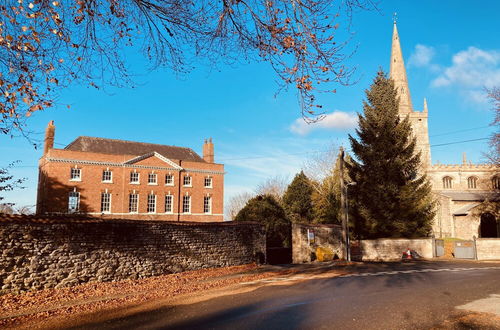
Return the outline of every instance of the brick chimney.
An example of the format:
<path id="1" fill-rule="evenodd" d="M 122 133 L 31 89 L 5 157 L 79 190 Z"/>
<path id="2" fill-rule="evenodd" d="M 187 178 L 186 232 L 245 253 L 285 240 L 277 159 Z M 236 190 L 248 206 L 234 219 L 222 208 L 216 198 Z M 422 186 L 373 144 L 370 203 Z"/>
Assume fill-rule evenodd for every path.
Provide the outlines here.
<path id="1" fill-rule="evenodd" d="M 204 141 L 203 148 L 203 158 L 206 162 L 210 163 L 214 163 L 214 146 L 212 142 L 212 138 L 208 138 L 210 139 Z"/>
<path id="2" fill-rule="evenodd" d="M 55 131 L 54 121 L 52 119 L 48 124 L 45 133 L 44 147 L 44 151 L 43 153 L 45 156 L 49 150 L 53 148 L 54 145 Z"/>

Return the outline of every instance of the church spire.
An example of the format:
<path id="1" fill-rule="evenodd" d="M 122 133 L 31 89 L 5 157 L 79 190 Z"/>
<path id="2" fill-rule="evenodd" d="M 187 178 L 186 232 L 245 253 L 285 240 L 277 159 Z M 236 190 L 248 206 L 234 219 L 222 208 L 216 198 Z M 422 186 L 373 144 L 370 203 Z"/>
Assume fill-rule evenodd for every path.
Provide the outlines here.
<path id="1" fill-rule="evenodd" d="M 396 21 L 394 18 L 394 25 L 392 41 L 391 57 L 390 70 L 390 78 L 394 79 L 395 86 L 398 92 L 398 95 L 400 99 L 399 104 L 399 113 L 405 115 L 413 111 L 413 110 L 406 72 L 397 29 Z"/>

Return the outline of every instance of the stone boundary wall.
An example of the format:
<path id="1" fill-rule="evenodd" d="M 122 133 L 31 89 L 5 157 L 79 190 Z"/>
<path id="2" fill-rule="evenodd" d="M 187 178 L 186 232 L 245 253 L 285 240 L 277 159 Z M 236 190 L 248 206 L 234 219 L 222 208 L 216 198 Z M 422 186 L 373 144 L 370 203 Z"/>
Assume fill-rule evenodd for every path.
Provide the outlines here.
<path id="1" fill-rule="evenodd" d="M 434 256 L 433 250 L 434 248 L 433 238 L 423 238 L 421 239 L 387 239 L 365 240 L 359 241 L 360 256 L 362 261 L 382 261 L 401 260 L 402 254 L 408 248 L 415 251 L 424 258 L 433 258 Z"/>
<path id="2" fill-rule="evenodd" d="M 476 251 L 478 260 L 500 260 L 500 238 L 477 238 L 475 242 L 476 244 Z"/>
<path id="3" fill-rule="evenodd" d="M 262 225 L 255 223 L 199 223 L 152 221 L 82 219 L 60 217 L 55 219 L 36 217 L 10 217 L 0 215 L 0 244 L 2 251 L 0 258 L 0 293 L 69 286 L 92 281 L 102 282 L 141 278 L 198 269 L 246 264 L 265 260 L 266 246 L 265 232 Z"/>
<path id="4" fill-rule="evenodd" d="M 294 264 L 309 262 L 318 257 L 315 255 L 318 248 L 326 248 L 339 258 L 344 258 L 342 239 L 341 225 L 317 224 L 306 224 L 292 223 L 292 260 Z"/>

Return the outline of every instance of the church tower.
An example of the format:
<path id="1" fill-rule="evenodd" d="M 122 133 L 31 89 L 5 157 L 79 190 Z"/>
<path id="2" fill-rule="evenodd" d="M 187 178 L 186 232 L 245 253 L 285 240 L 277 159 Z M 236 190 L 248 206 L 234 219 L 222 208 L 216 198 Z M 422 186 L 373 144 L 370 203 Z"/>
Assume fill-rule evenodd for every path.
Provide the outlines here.
<path id="1" fill-rule="evenodd" d="M 431 165 L 431 158 L 428 131 L 428 117 L 427 102 L 424 98 L 424 109 L 422 112 L 414 111 L 411 100 L 410 90 L 409 87 L 397 28 L 396 21 L 394 21 L 391 52 L 390 73 L 390 78 L 393 80 L 398 93 L 399 101 L 399 115 L 402 120 L 408 115 L 413 131 L 413 133 L 417 141 L 416 150 L 421 152 L 421 162 L 424 173 Z"/>

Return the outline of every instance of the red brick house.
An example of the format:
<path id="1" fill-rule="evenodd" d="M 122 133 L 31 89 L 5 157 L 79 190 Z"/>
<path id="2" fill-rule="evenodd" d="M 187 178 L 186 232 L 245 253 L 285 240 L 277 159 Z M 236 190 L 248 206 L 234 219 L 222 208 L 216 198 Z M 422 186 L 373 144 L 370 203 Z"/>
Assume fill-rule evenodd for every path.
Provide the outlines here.
<path id="1" fill-rule="evenodd" d="M 54 148 L 55 127 L 52 120 L 47 126 L 43 154 L 39 162 L 39 176 L 36 214 L 51 214 L 80 213 L 107 218 L 206 222 L 223 221 L 223 193 L 224 165 L 214 163 L 214 146 L 211 140 L 206 140 L 203 146 L 203 158 L 189 148 L 102 138 L 80 136 L 63 149 Z"/>

